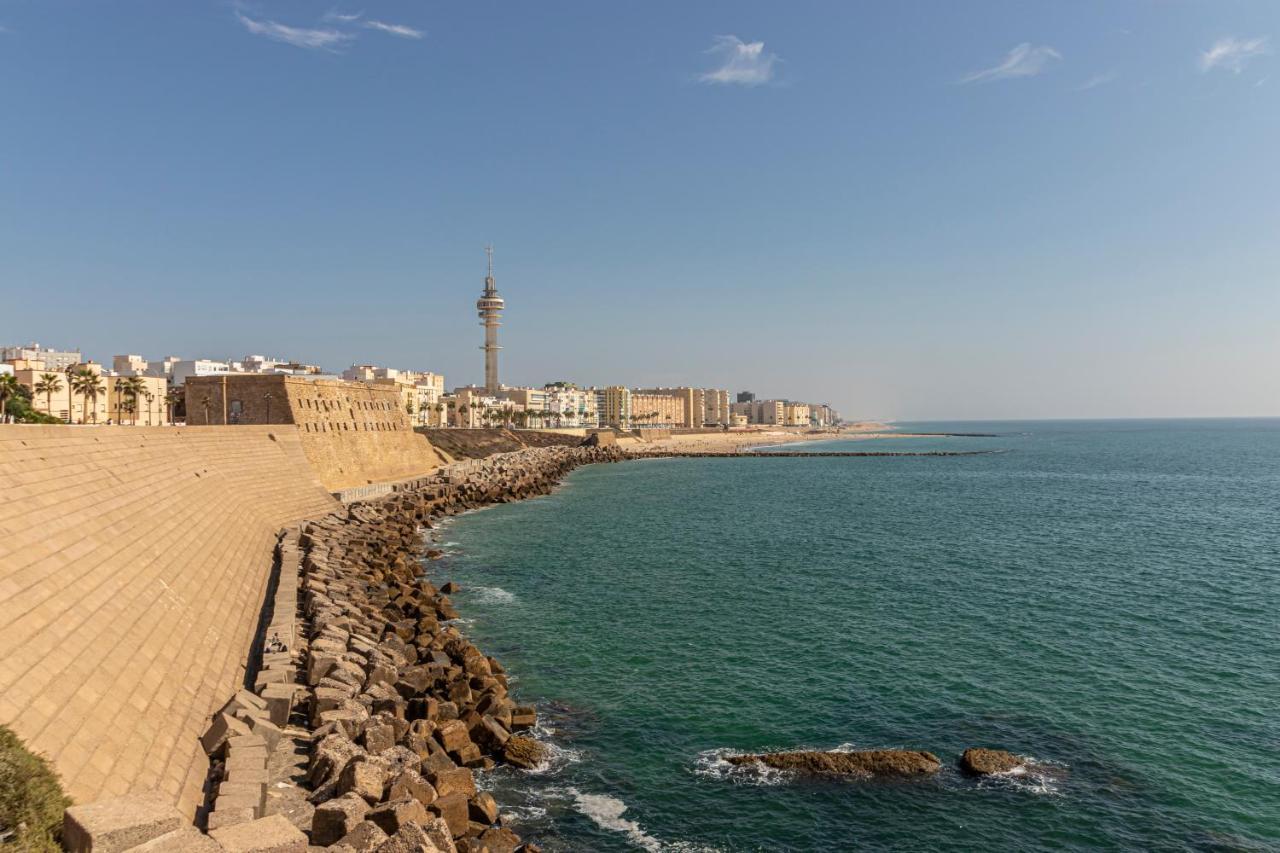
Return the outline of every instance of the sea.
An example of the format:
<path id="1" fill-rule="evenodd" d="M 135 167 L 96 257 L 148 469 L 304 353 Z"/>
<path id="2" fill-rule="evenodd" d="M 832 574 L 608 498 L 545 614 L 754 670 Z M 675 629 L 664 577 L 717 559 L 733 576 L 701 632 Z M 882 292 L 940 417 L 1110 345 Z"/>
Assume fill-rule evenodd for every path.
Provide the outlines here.
<path id="1" fill-rule="evenodd" d="M 431 532 L 448 554 L 427 568 L 433 581 L 455 580 L 463 630 L 508 669 L 516 698 L 537 708 L 550 759 L 533 773 L 502 768 L 483 775 L 511 827 L 549 851 L 1104 850 L 1280 851 L 1280 419 L 907 423 L 900 431 L 991 434 L 813 442 L 803 449 L 874 451 L 982 450 L 982 456 L 658 459 L 576 469 L 550 496 L 462 514 Z M 928 749 L 945 763 L 936 777 L 911 781 L 810 779 L 730 765 L 725 755 L 772 750 Z M 978 780 L 955 769 L 962 750 L 977 746 L 1007 749 L 1026 758 L 1021 772 Z"/>

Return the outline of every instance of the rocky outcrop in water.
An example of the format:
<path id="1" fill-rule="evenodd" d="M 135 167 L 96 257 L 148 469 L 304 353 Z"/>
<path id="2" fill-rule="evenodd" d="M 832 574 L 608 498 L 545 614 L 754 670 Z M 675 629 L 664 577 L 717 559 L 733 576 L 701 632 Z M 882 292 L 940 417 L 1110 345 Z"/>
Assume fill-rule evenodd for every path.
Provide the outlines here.
<path id="1" fill-rule="evenodd" d="M 968 774 L 982 776 L 1008 772 L 1025 764 L 1021 758 L 1007 751 L 997 749 L 979 748 L 969 748 L 964 751 L 959 762 L 961 769 Z"/>
<path id="2" fill-rule="evenodd" d="M 734 765 L 762 764 L 771 768 L 821 776 L 878 777 L 906 777 L 932 775 L 942 767 L 940 760 L 931 752 L 904 750 L 864 750 L 848 752 L 799 751 L 730 756 L 725 759 Z"/>

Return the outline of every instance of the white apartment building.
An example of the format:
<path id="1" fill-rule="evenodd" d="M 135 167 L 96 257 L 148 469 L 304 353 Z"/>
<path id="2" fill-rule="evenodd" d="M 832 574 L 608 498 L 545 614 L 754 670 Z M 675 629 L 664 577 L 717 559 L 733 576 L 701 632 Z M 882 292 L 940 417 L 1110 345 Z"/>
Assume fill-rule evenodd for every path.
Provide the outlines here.
<path id="1" fill-rule="evenodd" d="M 60 351 L 44 347 L 35 342 L 25 345 L 0 347 L 0 362 L 21 362 L 14 365 L 16 369 L 29 369 L 44 372 L 54 372 L 63 371 L 68 367 L 82 363 L 83 358 L 79 351 Z"/>
<path id="2" fill-rule="evenodd" d="M 188 360 L 178 360 L 171 363 L 169 376 L 172 384 L 176 386 L 184 384 L 187 379 L 194 376 L 208 376 L 225 375 L 239 371 L 240 364 L 216 361 L 207 359 L 190 359 Z"/>

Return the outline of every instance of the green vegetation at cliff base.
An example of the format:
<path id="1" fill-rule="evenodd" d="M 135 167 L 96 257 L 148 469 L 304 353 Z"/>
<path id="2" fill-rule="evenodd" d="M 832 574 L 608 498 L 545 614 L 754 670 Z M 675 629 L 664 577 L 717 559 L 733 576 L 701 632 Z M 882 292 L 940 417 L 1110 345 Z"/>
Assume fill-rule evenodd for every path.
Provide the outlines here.
<path id="1" fill-rule="evenodd" d="M 63 813 L 71 801 L 63 791 L 57 776 L 45 759 L 28 751 L 17 736 L 7 727 L 0 725 L 0 850 L 43 852 L 61 850 L 60 839 Z"/>

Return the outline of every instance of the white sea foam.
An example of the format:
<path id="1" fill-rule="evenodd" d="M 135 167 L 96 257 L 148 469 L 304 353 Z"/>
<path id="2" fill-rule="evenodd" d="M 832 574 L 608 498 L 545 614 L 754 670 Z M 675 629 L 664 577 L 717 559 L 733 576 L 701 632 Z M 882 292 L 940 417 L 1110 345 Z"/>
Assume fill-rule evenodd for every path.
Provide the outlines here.
<path id="1" fill-rule="evenodd" d="M 575 789 L 570 789 L 576 808 L 602 828 L 623 833 L 639 848 L 656 853 L 663 853 L 663 845 L 654 837 L 646 833 L 638 823 L 623 817 L 627 807 L 625 803 L 619 799 L 603 794 L 585 794 Z"/>
<path id="2" fill-rule="evenodd" d="M 514 602 L 517 596 L 499 587 L 474 586 L 469 589 L 476 601 L 483 603 L 500 603 L 502 604 Z"/>
<path id="3" fill-rule="evenodd" d="M 977 787 L 997 786 L 1008 787 L 1034 795 L 1059 796 L 1063 794 L 1061 786 L 1069 770 L 1068 766 L 1046 761 L 1042 761 L 1032 757 L 1019 755 L 1024 763 L 1006 772 L 992 774 L 981 779 Z"/>
<path id="4" fill-rule="evenodd" d="M 547 808 L 531 805 L 522 806 L 504 806 L 501 811 L 504 822 L 517 823 L 525 823 L 537 821 L 547 817 Z"/>
<path id="5" fill-rule="evenodd" d="M 622 800 L 604 794 L 584 794 L 573 787 L 566 792 L 574 797 L 575 808 L 602 828 L 623 833 L 637 848 L 654 853 L 717 853 L 716 848 L 684 841 L 668 842 L 662 841 L 647 833 L 637 822 L 623 817 L 628 807 Z"/>
<path id="6" fill-rule="evenodd" d="M 547 741 L 540 741 L 545 751 L 545 758 L 533 768 L 523 771 L 531 775 L 552 775 L 558 773 L 571 764 L 579 763 L 582 759 L 582 754 L 577 750 L 561 746 L 553 742 Z"/>
<path id="7" fill-rule="evenodd" d="M 770 767 L 758 762 L 739 765 L 728 762 L 727 757 L 748 754 L 728 747 L 700 752 L 695 759 L 694 774 L 701 777 L 740 784 L 757 785 L 777 785 L 789 780 L 794 775 L 786 771 Z"/>

